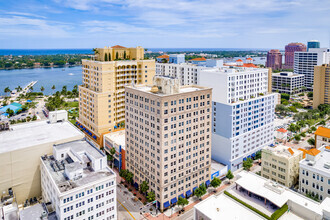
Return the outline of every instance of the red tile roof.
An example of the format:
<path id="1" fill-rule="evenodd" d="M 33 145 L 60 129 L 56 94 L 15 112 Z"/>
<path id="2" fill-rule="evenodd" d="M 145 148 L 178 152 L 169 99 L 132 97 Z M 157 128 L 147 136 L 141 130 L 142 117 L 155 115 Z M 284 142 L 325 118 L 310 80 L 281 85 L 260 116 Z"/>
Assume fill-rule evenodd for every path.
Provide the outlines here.
<path id="1" fill-rule="evenodd" d="M 294 151 L 290 148 L 288 148 L 288 152 L 289 151 L 291 155 L 294 155 Z"/>
<path id="2" fill-rule="evenodd" d="M 243 63 L 243 67 L 257 68 L 257 66 L 252 63 Z"/>
<path id="3" fill-rule="evenodd" d="M 309 150 L 306 152 L 306 153 L 310 155 L 315 156 L 321 152 L 322 151 L 315 149 L 317 148 L 313 148 Z"/>
<path id="4" fill-rule="evenodd" d="M 245 60 L 254 60 L 252 58 L 248 58 Z"/>
<path id="5" fill-rule="evenodd" d="M 111 47 L 112 48 L 127 48 L 119 45 L 116 45 Z"/>
<path id="6" fill-rule="evenodd" d="M 206 61 L 206 60 L 203 56 L 202 58 L 197 58 L 191 60 L 193 61 Z"/>
<path id="7" fill-rule="evenodd" d="M 244 62 L 240 59 L 237 59 L 236 62 Z"/>
<path id="8" fill-rule="evenodd" d="M 164 54 L 164 55 L 159 56 L 156 58 L 163 59 L 161 58 L 169 59 L 169 55 Z"/>
<path id="9" fill-rule="evenodd" d="M 286 129 L 282 128 L 281 128 L 276 131 L 280 132 L 285 133 L 288 131 Z"/>
<path id="10" fill-rule="evenodd" d="M 316 135 L 324 137 L 330 138 L 330 129 L 323 127 L 319 126 L 315 133 L 315 135 Z"/>

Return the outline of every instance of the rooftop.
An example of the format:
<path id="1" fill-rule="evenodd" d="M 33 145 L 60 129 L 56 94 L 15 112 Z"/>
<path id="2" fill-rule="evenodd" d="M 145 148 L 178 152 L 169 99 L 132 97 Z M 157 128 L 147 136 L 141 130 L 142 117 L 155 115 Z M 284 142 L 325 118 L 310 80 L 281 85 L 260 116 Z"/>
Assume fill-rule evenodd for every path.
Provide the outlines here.
<path id="1" fill-rule="evenodd" d="M 17 150 L 29 147 L 48 143 L 53 144 L 59 143 L 69 139 L 75 138 L 79 139 L 84 137 L 84 134 L 81 132 L 69 122 L 62 122 L 50 124 L 48 121 L 38 121 L 36 122 L 23 123 L 16 125 L 10 126 L 10 130 L 0 132 L 0 153 L 3 153 Z"/>
<path id="2" fill-rule="evenodd" d="M 163 55 L 156 57 L 160 59 L 162 58 L 167 59 L 169 59 L 169 55 L 165 54 Z"/>
<path id="3" fill-rule="evenodd" d="M 306 154 L 308 154 L 312 157 L 307 156 L 304 160 L 300 161 L 300 165 L 303 165 L 307 166 L 312 167 L 317 170 L 328 174 L 329 177 L 330 175 L 330 149 L 323 147 L 322 147 L 318 149 L 313 148 L 313 149 L 307 151 Z"/>
<path id="4" fill-rule="evenodd" d="M 281 128 L 276 131 L 284 133 L 289 132 L 286 130 L 287 129 Z"/>
<path id="5" fill-rule="evenodd" d="M 293 149 L 289 147 L 282 145 L 278 145 L 275 147 L 270 147 L 268 146 L 262 149 L 263 152 L 267 152 L 272 153 L 272 154 L 280 157 L 289 158 L 293 156 L 296 156 L 300 154 L 303 154 L 303 152 L 299 150 L 295 149 Z"/>
<path id="6" fill-rule="evenodd" d="M 192 61 L 205 61 L 207 60 L 203 57 L 201 58 L 196 58 L 190 60 Z"/>
<path id="7" fill-rule="evenodd" d="M 264 219 L 264 218 L 254 212 L 241 204 L 232 199 L 224 194 L 221 194 L 217 196 L 214 195 L 203 201 L 194 206 L 195 208 L 201 212 L 210 219 L 212 220 L 223 219 L 238 219 L 253 220 Z"/>
<path id="8" fill-rule="evenodd" d="M 106 138 L 112 141 L 118 145 L 120 145 L 125 151 L 125 130 L 119 130 L 121 131 L 112 132 L 104 135 L 104 138 Z"/>
<path id="9" fill-rule="evenodd" d="M 289 77 L 291 78 L 296 77 L 300 77 L 305 75 L 303 74 L 298 74 L 291 72 L 282 72 L 278 73 L 272 73 L 272 76 L 281 77 Z"/>
<path id="10" fill-rule="evenodd" d="M 330 129 L 328 128 L 326 128 L 321 126 L 315 131 L 315 135 L 321 136 L 324 137 L 330 138 Z"/>
<path id="11" fill-rule="evenodd" d="M 96 148 L 84 140 L 80 140 L 54 146 L 54 152 L 59 151 L 60 154 L 65 153 L 65 159 L 61 160 L 56 160 L 54 156 L 46 156 L 42 157 L 42 161 L 47 169 L 56 185 L 61 193 L 86 185 L 91 184 L 96 181 L 99 181 L 115 174 L 113 172 L 109 167 L 105 166 L 99 170 L 94 170 L 90 163 L 96 162 L 96 160 L 104 158 L 105 161 L 106 159 L 104 154 Z"/>

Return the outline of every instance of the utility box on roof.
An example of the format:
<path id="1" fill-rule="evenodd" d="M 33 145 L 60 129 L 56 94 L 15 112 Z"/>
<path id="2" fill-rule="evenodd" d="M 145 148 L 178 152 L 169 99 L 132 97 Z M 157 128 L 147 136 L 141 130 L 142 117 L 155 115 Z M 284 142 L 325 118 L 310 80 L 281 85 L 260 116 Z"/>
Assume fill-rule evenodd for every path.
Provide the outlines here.
<path id="1" fill-rule="evenodd" d="M 55 111 L 49 112 L 49 120 L 51 124 L 54 123 L 61 122 L 61 121 L 63 122 L 68 120 L 68 112 L 65 110 L 58 110 L 60 111 Z"/>

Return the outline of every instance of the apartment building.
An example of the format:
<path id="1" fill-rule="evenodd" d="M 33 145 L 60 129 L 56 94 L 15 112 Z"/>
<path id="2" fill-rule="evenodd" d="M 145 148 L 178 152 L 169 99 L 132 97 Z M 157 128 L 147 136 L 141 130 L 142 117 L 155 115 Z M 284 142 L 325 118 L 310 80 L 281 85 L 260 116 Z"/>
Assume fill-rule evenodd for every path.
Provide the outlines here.
<path id="1" fill-rule="evenodd" d="M 301 51 L 305 52 L 306 50 L 306 45 L 302 43 L 289 43 L 289 44 L 285 46 L 285 63 L 284 68 L 287 69 L 293 69 L 294 63 L 294 53 L 297 51 Z"/>
<path id="2" fill-rule="evenodd" d="M 127 86 L 125 90 L 126 94 L 126 169 L 134 173 L 134 183 L 137 188 L 142 181 L 148 181 L 151 190 L 155 192 L 157 202 L 160 210 L 164 210 L 170 206 L 177 203 L 179 197 L 190 197 L 192 193 L 201 183 L 210 184 L 211 174 L 211 111 L 212 89 L 193 85 L 185 86 L 180 86 L 180 81 L 169 77 L 155 76 L 153 86 L 141 85 Z"/>
<path id="3" fill-rule="evenodd" d="M 165 63 L 156 63 L 156 75 L 161 76 L 167 76 L 180 79 L 179 80 L 181 85 L 194 85 L 198 84 L 198 77 L 200 73 L 201 70 L 205 68 L 205 67 L 195 65 L 186 63 L 177 64 Z"/>
<path id="4" fill-rule="evenodd" d="M 0 165 L 2 168 L 0 172 L 0 191 L 2 192 L 7 191 L 10 187 L 15 193 L 17 204 L 23 204 L 28 199 L 41 196 L 41 180 L 39 167 L 40 165 L 40 157 L 43 155 L 52 153 L 53 144 L 59 144 L 82 139 L 85 135 L 68 121 L 63 121 L 50 123 L 46 120 L 40 121 L 10 125 L 8 131 L 0 131 Z M 54 115 L 52 111 L 49 115 Z"/>
<path id="5" fill-rule="evenodd" d="M 305 86 L 309 91 L 313 91 L 314 79 L 314 67 L 316 66 L 320 66 L 323 64 L 327 64 L 329 63 L 330 55 L 330 49 L 324 48 L 308 48 L 310 49 L 306 52 L 295 52 L 294 59 L 294 73 L 297 74 L 301 74 L 305 75 Z"/>
<path id="6" fill-rule="evenodd" d="M 302 74 L 295 74 L 291 72 L 282 72 L 278 73 L 273 73 L 272 76 L 272 91 L 275 92 L 283 93 L 292 94 L 298 93 L 303 91 L 304 83 L 304 75 Z"/>
<path id="7" fill-rule="evenodd" d="M 50 202 L 52 207 L 56 212 L 57 219 L 61 220 L 82 219 L 90 220 L 95 219 L 103 219 L 108 220 L 113 219 L 117 219 L 116 196 L 116 175 L 107 165 L 107 159 L 105 155 L 95 147 L 85 140 L 81 140 L 53 146 L 53 155 L 49 156 L 46 155 L 41 157 L 41 177 L 42 195 L 45 202 Z"/>
<path id="8" fill-rule="evenodd" d="M 330 197 L 330 147 L 326 146 L 319 149 L 314 148 L 306 152 L 306 158 L 299 163 L 300 168 L 299 173 L 299 189 L 301 193 L 306 194 L 310 194 L 316 197 L 321 201 L 322 201 L 328 197 Z"/>
<path id="9" fill-rule="evenodd" d="M 241 168 L 244 160 L 248 157 L 252 157 L 265 146 L 273 143 L 274 135 L 274 131 L 273 124 L 274 118 L 275 98 L 276 94 L 271 93 L 271 69 L 235 67 L 237 68 L 209 69 L 205 69 L 200 72 L 199 85 L 213 88 L 213 94 L 212 137 L 212 159 L 227 165 L 229 169 L 235 170 Z"/>
<path id="10" fill-rule="evenodd" d="M 321 104 L 330 104 L 330 64 L 324 64 L 320 66 L 315 66 L 314 69 L 315 74 L 314 75 L 314 85 L 315 85 L 313 89 L 313 108 L 315 109 Z"/>
<path id="11" fill-rule="evenodd" d="M 294 186 L 298 182 L 299 170 L 299 163 L 303 158 L 303 152 L 283 145 L 279 145 L 275 147 L 265 147 L 262 151 L 262 159 L 261 176 L 271 180 L 285 186 L 289 188 Z"/>
<path id="12" fill-rule="evenodd" d="M 266 67 L 268 67 L 276 70 L 281 69 L 282 69 L 282 53 L 277 49 L 273 49 L 269 51 L 268 50 L 267 56 Z"/>
<path id="13" fill-rule="evenodd" d="M 330 146 L 330 129 L 325 127 L 319 126 L 321 127 L 318 127 L 314 134 L 315 134 L 315 147 L 318 149 L 323 146 Z"/>
<path id="14" fill-rule="evenodd" d="M 155 60 L 144 60 L 144 50 L 142 47 L 132 48 L 127 48 L 120 46 L 97 48 L 95 54 L 95 60 L 82 60 L 83 70 L 83 83 L 79 88 L 79 117 L 78 122 L 80 127 L 85 130 L 89 137 L 101 146 L 103 142 L 103 134 L 124 126 L 125 118 L 125 99 L 124 86 L 132 84 L 150 84 L 155 73 Z"/>

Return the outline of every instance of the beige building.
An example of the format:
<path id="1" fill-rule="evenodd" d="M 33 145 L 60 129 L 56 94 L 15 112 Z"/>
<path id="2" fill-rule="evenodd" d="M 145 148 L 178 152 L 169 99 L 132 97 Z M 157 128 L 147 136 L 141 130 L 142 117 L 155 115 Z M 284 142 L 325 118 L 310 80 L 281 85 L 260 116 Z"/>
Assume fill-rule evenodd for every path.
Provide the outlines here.
<path id="1" fill-rule="evenodd" d="M 314 69 L 314 78 L 313 97 L 313 108 L 315 109 L 321 104 L 330 104 L 330 80 L 329 82 L 330 76 L 330 64 L 324 64 L 321 66 L 315 66 Z"/>
<path id="2" fill-rule="evenodd" d="M 36 122 L 32 122 L 15 125 L 10 127 L 10 130 L 0 132 L 0 165 L 1 169 L 0 174 L 0 192 L 7 191 L 10 187 L 15 192 L 18 204 L 24 203 L 26 199 L 28 199 L 41 196 L 41 182 L 39 164 L 40 166 L 40 157 L 46 154 L 52 154 L 53 144 L 59 144 L 81 139 L 84 138 L 84 134 L 69 122 L 49 123 L 46 121 L 40 121 Z"/>
<path id="3" fill-rule="evenodd" d="M 193 191 L 202 183 L 210 184 L 211 175 L 211 113 L 212 89 L 199 86 L 184 86 L 180 87 L 180 83 L 178 79 L 158 76 L 154 78 L 154 86 L 139 85 L 126 87 L 126 169 L 134 173 L 134 183 L 136 187 L 144 181 L 149 182 L 150 189 L 155 192 L 158 207 L 162 210 L 168 208 L 169 206 L 177 203 L 179 196 L 186 197 L 191 196 Z"/>
<path id="4" fill-rule="evenodd" d="M 95 60 L 82 60 L 83 70 L 83 83 L 79 88 L 79 114 L 78 125 L 88 134 L 87 136 L 94 140 L 101 146 L 103 142 L 102 138 L 103 134 L 110 132 L 124 125 L 125 119 L 125 99 L 124 86 L 132 84 L 150 84 L 155 73 L 155 60 L 144 60 L 144 50 L 142 47 L 132 48 L 127 48 L 119 46 L 115 46 L 110 48 L 99 48 L 95 50 Z M 104 61 L 109 60 L 110 55 L 112 61 Z"/>
<path id="5" fill-rule="evenodd" d="M 330 146 L 330 129 L 325 127 L 320 126 L 315 132 L 315 146 L 317 149 L 323 146 Z"/>
<path id="6" fill-rule="evenodd" d="M 262 161 L 261 176 L 281 184 L 289 188 L 293 186 L 297 183 L 299 174 L 299 163 L 303 158 L 303 152 L 299 150 L 293 149 L 283 145 L 279 145 L 275 147 L 265 147 L 262 151 Z"/>

